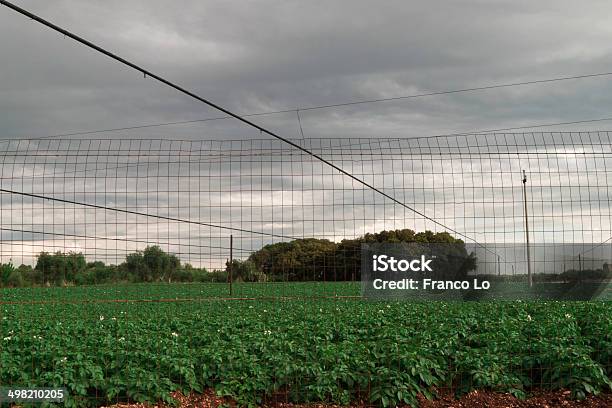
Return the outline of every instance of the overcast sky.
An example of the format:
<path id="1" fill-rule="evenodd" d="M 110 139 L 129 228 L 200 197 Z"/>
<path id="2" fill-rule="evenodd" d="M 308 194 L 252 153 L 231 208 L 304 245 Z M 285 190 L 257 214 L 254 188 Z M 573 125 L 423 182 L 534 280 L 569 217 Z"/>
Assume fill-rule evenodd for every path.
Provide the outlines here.
<path id="1" fill-rule="evenodd" d="M 397 1 L 257 1 L 241 2 L 215 1 L 63 1 L 15 0 L 15 3 L 241 114 L 332 103 L 570 75 L 610 71 L 612 64 L 612 27 L 609 23 L 612 5 L 606 1 L 577 2 L 561 1 L 435 1 L 419 2 Z M 4 7 L 0 8 L 0 137 L 25 137 L 171 121 L 189 120 L 218 115 L 208 108 L 62 36 Z M 333 136 L 403 137 L 609 117 L 612 98 L 611 77 L 581 80 L 305 112 L 301 114 L 306 137 Z M 254 132 L 230 121 L 123 132 L 123 136 L 210 139 L 251 137 Z M 300 136 L 295 113 L 254 119 L 289 137 Z M 570 127 L 582 129 L 609 129 L 608 122 Z"/>
<path id="2" fill-rule="evenodd" d="M 239 114 L 245 114 L 499 84 L 612 71 L 612 6 L 609 2 L 511 1 L 344 2 L 286 1 L 231 2 L 225 1 L 18 1 L 14 3 Z M 0 139 L 32 137 L 220 116 L 214 110 L 113 61 L 4 7 L 0 7 Z M 207 222 L 290 234 L 324 236 L 337 240 L 391 227 L 440 228 L 434 224 L 420 223 L 416 214 L 380 215 L 380 209 L 396 211 L 393 202 L 370 208 L 378 219 L 354 225 L 368 208 L 359 189 L 350 193 L 326 190 L 331 180 L 319 166 L 309 180 L 320 187 L 306 196 L 290 179 L 282 182 L 244 177 L 263 168 L 263 164 L 244 170 L 238 185 L 225 184 L 213 195 L 214 186 L 189 185 L 190 180 L 158 182 L 155 191 L 139 192 L 125 183 L 138 170 L 132 167 L 119 174 L 94 173 L 96 180 L 55 179 L 17 180 L 41 173 L 92 169 L 84 162 L 79 169 L 61 158 L 33 166 L 5 156 L 2 170 L 3 186 L 35 192 L 47 185 L 54 195 L 107 205 L 119 205 L 104 193 L 124 193 L 124 207 L 139 201 L 163 203 L 189 198 L 214 200 L 216 215 L 206 214 Z M 402 138 L 612 117 L 612 76 L 300 112 L 305 138 Z M 473 176 L 466 170 L 474 161 L 471 157 L 458 159 L 449 167 L 430 157 L 404 168 L 406 157 L 387 161 L 394 168 L 386 169 L 379 156 L 361 176 L 383 187 L 390 181 L 384 175 L 400 175 L 387 192 L 449 226 L 490 242 L 520 242 L 523 236 L 520 179 L 514 178 L 523 164 L 516 162 L 501 164 L 479 161 Z M 524 157 L 536 181 L 531 215 L 539 241 L 561 236 L 561 241 L 601 242 L 611 232 L 610 172 L 595 173 L 605 165 L 601 156 L 579 159 L 568 155 L 544 159 Z M 263 138 L 257 132 L 231 119 L 202 123 L 96 134 L 88 137 L 218 140 Z M 88 235 L 88 213 L 56 207 L 49 213 L 15 206 L 12 195 L 2 194 L 3 223 L 27 229 Z M 301 136 L 295 112 L 252 118 L 289 139 Z M 169 231 L 176 230 L 175 240 L 198 240 L 197 234 L 148 221 L 145 238 L 152 240 L 170 239 Z M 21 239 L 35 254 L 42 245 L 57 250 L 39 236 L 5 231 L 4 239 Z M 612 122 L 538 128 L 537 130 L 612 130 Z M 115 227 L 95 234 L 124 238 L 136 234 L 127 221 L 121 225 L 112 217 Z M 178 207 L 170 216 L 199 220 L 201 206 L 194 204 L 186 213 Z M 62 239 L 59 246 L 81 250 L 92 242 Z M 241 192 L 258 187 L 269 195 L 255 202 Z M 267 242 L 247 239 L 239 244 L 250 250 Z M 334 177 L 336 188 L 354 186 L 344 177 Z M 581 184 L 589 191 L 578 191 L 573 199 L 566 187 Z M 189 190 L 178 197 L 171 190 L 183 181 Z M 1 258 L 16 251 L 11 242 L 0 248 Z M 316 205 L 326 202 L 307 217 L 303 212 L 305 205 Z M 222 207 L 229 203 L 240 210 L 240 219 Z M 241 211 L 266 207 L 257 218 Z M 302 159 L 287 158 L 284 164 L 303 166 Z M 114 159 L 96 157 L 96 162 L 112 165 Z M 218 237 L 208 243 L 220 246 L 228 237 Z M 284 167 L 282 163 L 265 169 L 273 174 Z M 445 181 L 455 183 L 449 191 L 439 187 Z M 57 210 L 64 218 L 49 226 Z M 359 172 L 360 163 L 342 164 Z M 147 168 L 146 178 L 161 168 Z M 22 145 L 17 149 L 36 149 L 36 145 Z M 95 243 L 94 251 L 109 245 Z M 114 166 L 128 163 L 118 158 Z M 404 184 L 409 175 L 415 184 Z M 220 166 L 216 174 L 227 175 Z M 266 160 L 276 155 L 267 151 Z M 225 252 L 215 262 L 222 263 Z"/>

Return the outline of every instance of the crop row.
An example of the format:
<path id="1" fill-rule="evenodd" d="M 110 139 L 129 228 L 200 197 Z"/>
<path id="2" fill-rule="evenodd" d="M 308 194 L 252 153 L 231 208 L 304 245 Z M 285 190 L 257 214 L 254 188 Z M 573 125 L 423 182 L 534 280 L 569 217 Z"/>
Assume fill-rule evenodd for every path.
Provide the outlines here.
<path id="1" fill-rule="evenodd" d="M 259 405 L 266 399 L 281 398 L 294 402 L 324 401 L 345 404 L 357 400 L 366 400 L 375 405 L 388 406 L 400 403 L 415 404 L 418 392 L 431 397 L 435 386 L 452 386 L 459 394 L 475 388 L 509 392 L 522 397 L 531 387 L 570 388 L 577 397 L 610 389 L 612 362 L 612 304 L 605 302 L 422 303 L 368 302 L 358 300 L 321 299 L 317 300 L 236 301 L 212 300 L 161 303 L 3 304 L 0 311 L 0 384 L 19 386 L 66 386 L 69 394 L 68 406 L 92 406 L 128 399 L 139 401 L 171 400 L 169 394 L 177 389 L 186 392 L 214 388 L 219 395 L 229 396 L 244 405 Z M 173 285 L 157 294 L 168 298 L 175 295 Z"/>

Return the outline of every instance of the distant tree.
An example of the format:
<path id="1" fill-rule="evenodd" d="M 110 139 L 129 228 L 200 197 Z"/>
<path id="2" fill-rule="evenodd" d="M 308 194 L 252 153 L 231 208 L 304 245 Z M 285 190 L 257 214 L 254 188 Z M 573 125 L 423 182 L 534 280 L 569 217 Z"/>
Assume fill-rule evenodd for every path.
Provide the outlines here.
<path id="1" fill-rule="evenodd" d="M 202 276 L 205 280 L 202 281 L 211 282 L 228 282 L 228 275 L 227 270 L 222 270 L 216 269 L 213 271 Z"/>
<path id="2" fill-rule="evenodd" d="M 252 261 L 248 260 L 243 261 L 234 259 L 231 264 L 232 270 L 232 278 L 234 281 L 251 282 L 262 282 L 266 280 L 266 275 L 258 269 L 256 265 Z M 229 278 L 230 263 L 229 260 L 226 264 L 226 273 Z"/>
<path id="3" fill-rule="evenodd" d="M 55 282 L 55 274 L 53 260 L 52 255 L 47 252 L 42 251 L 38 256 L 36 264 L 34 268 L 41 276 L 41 283 L 47 284 L 51 281 Z"/>
<path id="4" fill-rule="evenodd" d="M 449 233 L 418 232 L 408 229 L 368 233 L 356 239 L 346 239 L 338 243 L 323 239 L 307 238 L 267 245 L 255 252 L 246 260 L 234 260 L 232 264 L 233 280 L 248 282 L 258 282 L 268 280 L 306 281 L 315 280 L 336 281 L 360 279 L 361 257 L 361 244 L 366 243 L 383 242 L 430 243 L 450 244 L 440 250 L 436 261 L 440 271 L 454 270 L 455 276 L 465 275 L 476 267 L 476 257 L 467 253 L 463 241 L 453 238 Z M 50 284 L 57 285 L 72 283 L 83 285 L 125 281 L 142 282 L 227 282 L 229 265 L 225 269 L 209 271 L 186 264 L 182 265 L 177 256 L 166 252 L 158 246 L 148 246 L 144 250 L 129 253 L 121 265 L 108 265 L 100 261 L 87 262 L 81 253 L 71 252 L 67 253 L 57 252 L 53 254 L 42 252 L 37 257 L 35 267 L 20 265 L 17 269 L 11 264 L 0 264 L 0 286 L 13 286 Z M 575 273 L 568 271 L 563 278 L 570 280 Z"/>
<path id="5" fill-rule="evenodd" d="M 39 271 L 35 271 L 33 267 L 30 265 L 21 264 L 17 269 L 19 272 L 23 280 L 23 285 L 26 286 L 37 285 L 42 284 L 42 275 Z"/>
<path id="6" fill-rule="evenodd" d="M 463 241 L 455 238 L 447 232 L 435 233 L 431 231 L 426 231 L 417 233 L 410 229 L 382 231 L 377 233 L 368 233 L 359 238 L 342 240 L 337 246 L 334 258 L 335 267 L 334 271 L 336 280 L 361 280 L 361 245 L 371 243 L 404 243 L 427 244 L 436 251 L 437 256 L 435 260 L 436 268 L 434 268 L 435 273 L 429 276 L 433 278 L 442 278 L 446 277 L 459 279 L 466 276 L 468 272 L 475 269 L 477 260 L 473 254 L 468 254 Z M 420 248 L 415 245 L 416 250 Z"/>
<path id="7" fill-rule="evenodd" d="M 121 266 L 126 272 L 132 276 L 135 281 L 145 282 L 153 280 L 149 271 L 146 267 L 143 259 L 143 255 L 141 251 L 138 251 L 133 253 L 127 254 L 125 262 Z"/>
<path id="8" fill-rule="evenodd" d="M 248 258 L 255 266 L 261 272 L 276 279 L 295 281 L 294 280 L 306 281 L 311 280 L 323 280 L 326 270 L 333 266 L 334 253 L 336 249 L 336 244 L 326 239 L 307 238 L 286 242 L 267 245 L 254 253 Z"/>
<path id="9" fill-rule="evenodd" d="M 166 253 L 158 246 L 148 246 L 143 253 L 143 260 L 145 264 L 149 269 L 154 280 L 165 280 L 169 282 L 176 276 L 176 272 L 180 266 L 180 261 L 175 255 Z"/>
<path id="10" fill-rule="evenodd" d="M 118 276 L 117 271 L 117 267 L 113 265 L 105 265 L 104 262 L 98 261 L 93 262 L 88 262 L 86 270 L 84 274 L 85 278 L 83 280 L 91 283 L 98 284 L 114 282 L 120 280 L 120 276 Z"/>
<path id="11" fill-rule="evenodd" d="M 69 254 L 59 254 L 60 259 L 63 259 L 64 263 L 64 274 L 63 278 L 64 282 L 74 282 L 77 275 L 85 270 L 87 266 L 87 263 L 84 256 L 80 253 L 72 252 L 67 253 Z"/>
<path id="12" fill-rule="evenodd" d="M 58 251 L 54 254 L 50 254 L 46 252 L 41 252 L 38 257 L 36 265 L 34 269 L 41 274 L 43 283 L 51 283 L 59 285 L 69 282 L 73 282 L 78 274 L 85 270 L 86 266 L 86 261 L 83 255 L 75 252 L 63 253 Z"/>
<path id="13" fill-rule="evenodd" d="M 150 282 L 164 280 L 171 282 L 173 278 L 178 276 L 177 272 L 180 267 L 180 261 L 175 255 L 166 253 L 158 246 L 147 246 L 143 252 L 139 251 L 127 255 L 124 267 L 128 272 L 136 276 L 138 281 L 145 282 Z"/>
<path id="14" fill-rule="evenodd" d="M 0 286 L 5 287 L 9 286 L 9 281 L 11 276 L 16 270 L 16 269 L 10 260 L 9 263 L 4 264 L 0 264 Z"/>
<path id="15" fill-rule="evenodd" d="M 11 272 L 6 283 L 7 288 L 8 287 L 20 287 L 24 286 L 24 281 L 20 271 L 16 268 L 15 270 Z"/>

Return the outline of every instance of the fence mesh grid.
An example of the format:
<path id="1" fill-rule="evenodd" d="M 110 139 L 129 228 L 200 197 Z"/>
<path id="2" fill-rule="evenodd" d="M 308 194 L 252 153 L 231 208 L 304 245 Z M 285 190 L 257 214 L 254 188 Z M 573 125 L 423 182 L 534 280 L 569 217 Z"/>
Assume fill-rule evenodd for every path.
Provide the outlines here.
<path id="1" fill-rule="evenodd" d="M 568 324 L 566 315 L 606 314 L 605 304 L 594 312 L 584 304 L 574 304 L 575 312 L 533 304 L 531 313 L 498 304 L 471 305 L 473 313 L 488 316 L 482 323 L 459 323 L 460 305 L 421 304 L 373 303 L 360 299 L 360 243 L 364 240 L 444 240 L 446 231 L 475 251 L 483 247 L 475 273 L 522 281 L 527 271 L 525 240 L 528 225 L 532 252 L 531 265 L 537 281 L 571 278 L 571 273 L 608 278 L 612 255 L 611 167 L 612 143 L 610 132 L 490 134 L 408 139 L 354 138 L 296 140 L 302 146 L 398 200 L 403 206 L 282 142 L 268 139 L 199 141 L 124 139 L 9 140 L 0 142 L 0 253 L 3 309 L 1 383 L 24 385 L 25 380 L 9 370 L 13 364 L 26 370 L 30 383 L 65 384 L 80 404 L 142 399 L 144 395 L 162 395 L 155 390 L 200 390 L 206 386 L 247 401 L 363 401 L 376 405 L 402 400 L 431 385 L 523 390 L 528 383 L 558 389 L 600 367 L 604 377 L 610 373 L 610 321 L 601 315 L 588 328 L 577 318 Z M 440 359 L 425 344 L 451 322 L 449 344 L 439 344 Z M 509 343 L 504 338 L 516 328 L 527 340 L 554 335 L 550 343 Z M 386 396 L 385 384 L 398 380 L 402 396 Z M 324 376 L 306 362 L 319 361 L 337 374 Z M 47 353 L 36 341 L 53 336 L 61 337 Z M 14 355 L 18 330 L 30 355 Z M 362 356 L 359 369 L 343 361 L 348 351 Z M 591 330 L 591 338 L 578 346 L 571 342 L 572 336 Z M 499 355 L 471 343 L 482 341 L 506 351 Z M 545 323 L 532 330 L 523 326 L 538 314 Z M 76 358 L 91 362 L 91 373 L 80 372 Z M 490 314 L 518 315 L 516 321 L 495 320 Z M 129 387 L 135 382 L 155 388 L 149 393 Z M 563 356 L 570 352 L 588 359 L 588 364 Z M 400 354 L 402 347 L 419 351 L 418 357 Z M 466 358 L 455 360 L 443 350 L 455 350 Z M 367 353 L 374 341 L 382 350 L 380 355 Z M 377 313 L 388 313 L 398 312 L 376 324 Z M 98 349 L 107 350 L 109 359 L 93 357 Z M 610 299 L 610 289 L 604 286 L 597 296 Z M 206 349 L 207 341 L 224 350 Z M 277 339 L 264 345 L 261 336 Z M 442 368 L 456 376 L 438 374 Z M 385 330 L 395 326 L 395 336 Z M 533 356 L 531 364 L 520 359 Z"/>

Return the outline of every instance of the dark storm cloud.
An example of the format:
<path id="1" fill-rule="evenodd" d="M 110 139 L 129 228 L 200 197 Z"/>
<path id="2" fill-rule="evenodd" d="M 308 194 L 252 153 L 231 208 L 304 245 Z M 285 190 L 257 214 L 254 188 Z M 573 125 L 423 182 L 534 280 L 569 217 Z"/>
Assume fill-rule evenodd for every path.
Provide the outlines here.
<path id="1" fill-rule="evenodd" d="M 606 20 L 612 6 L 605 2 L 591 2 L 589 7 L 570 2 L 498 2 L 476 1 L 430 2 L 290 2 L 242 2 L 162 1 L 15 1 L 23 6 L 238 112 L 252 112 L 340 102 L 354 99 L 388 97 L 434 90 L 608 70 L 612 61 L 611 30 Z M 202 105 L 161 86 L 3 7 L 0 11 L 2 66 L 0 73 L 0 132 L 4 137 L 45 135 L 66 131 L 206 117 L 217 114 Z M 596 79 L 403 101 L 302 113 L 306 136 L 361 136 L 392 137 L 442 133 L 606 116 L 611 97 L 608 78 Z M 135 137 L 200 138 L 253 137 L 254 132 L 232 122 L 222 122 L 130 132 Z M 290 137 L 299 135 L 294 113 L 256 119 Z"/>

